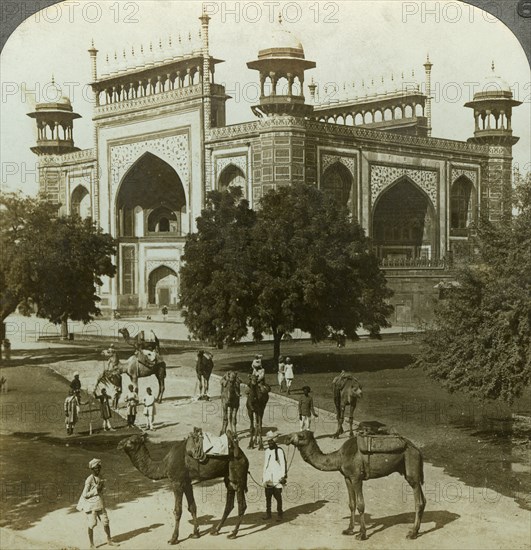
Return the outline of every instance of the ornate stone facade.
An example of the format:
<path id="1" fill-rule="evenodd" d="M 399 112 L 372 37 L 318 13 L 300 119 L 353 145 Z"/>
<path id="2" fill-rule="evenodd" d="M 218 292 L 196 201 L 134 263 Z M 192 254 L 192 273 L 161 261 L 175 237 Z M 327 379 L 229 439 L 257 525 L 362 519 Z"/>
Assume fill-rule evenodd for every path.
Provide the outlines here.
<path id="1" fill-rule="evenodd" d="M 390 185 L 395 182 L 404 177 L 408 178 L 426 192 L 434 208 L 438 208 L 438 202 L 437 198 L 438 192 L 439 175 L 436 171 L 424 169 L 414 169 L 403 167 L 397 167 L 373 164 L 370 168 L 370 184 L 372 205 L 374 204 L 379 195 Z"/>

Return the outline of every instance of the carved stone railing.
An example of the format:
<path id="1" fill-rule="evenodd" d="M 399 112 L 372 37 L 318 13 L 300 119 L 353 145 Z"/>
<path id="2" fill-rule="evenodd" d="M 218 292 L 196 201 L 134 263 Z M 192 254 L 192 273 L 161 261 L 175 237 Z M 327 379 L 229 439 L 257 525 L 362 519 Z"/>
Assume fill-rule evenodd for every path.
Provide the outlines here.
<path id="1" fill-rule="evenodd" d="M 202 84 L 198 84 L 151 95 L 108 104 L 95 107 L 94 114 L 95 119 L 114 114 L 120 114 L 153 106 L 161 106 L 173 103 L 176 101 L 187 99 L 194 97 L 200 97 L 202 93 Z"/>
<path id="2" fill-rule="evenodd" d="M 384 258 L 380 260 L 380 267 L 383 269 L 401 269 L 399 268 L 408 269 L 445 269 L 450 267 L 449 263 L 446 258 L 433 258 L 435 259 L 422 258 L 398 259 Z"/>

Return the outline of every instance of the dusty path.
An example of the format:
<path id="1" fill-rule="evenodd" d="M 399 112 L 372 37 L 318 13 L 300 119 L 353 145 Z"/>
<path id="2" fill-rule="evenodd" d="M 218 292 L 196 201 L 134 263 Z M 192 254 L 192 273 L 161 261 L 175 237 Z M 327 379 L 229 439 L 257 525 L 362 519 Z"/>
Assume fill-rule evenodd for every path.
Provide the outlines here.
<path id="1" fill-rule="evenodd" d="M 512 499 L 481 487 L 470 487 L 429 464 L 425 464 L 427 506 L 420 537 L 413 542 L 404 538 L 413 519 L 413 500 L 409 487 L 398 474 L 364 484 L 369 539 L 362 543 L 340 534 L 348 522 L 347 494 L 341 473 L 318 471 L 303 462 L 297 452 L 292 462 L 284 495 L 286 513 L 284 523 L 263 522 L 264 501 L 263 490 L 250 480 L 247 498 L 248 507 L 238 540 L 226 539 L 235 519 L 232 515 L 218 538 L 206 534 L 197 540 L 183 540 L 179 546 L 186 549 L 311 548 L 350 548 L 362 544 L 366 548 L 448 549 L 463 548 L 529 548 L 531 539 L 530 514 L 519 507 Z M 121 547 L 134 549 L 165 548 L 173 525 L 173 497 L 166 483 L 146 480 L 115 448 L 116 441 L 130 432 L 120 431 L 95 437 L 108 438 L 103 459 L 113 475 L 107 477 L 110 496 L 108 504 L 113 532 Z M 166 397 L 157 414 L 157 429 L 149 435 L 151 454 L 158 455 L 166 442 L 182 438 L 196 425 L 216 434 L 220 429 L 219 382 L 213 379 L 211 391 L 212 401 L 208 403 L 194 400 L 196 381 L 193 369 L 194 357 L 193 353 L 184 353 L 174 358 L 168 374 Z M 86 529 L 84 516 L 73 509 L 78 493 L 68 506 L 62 506 L 43 515 L 40 520 L 23 530 L 3 528 L 0 533 L 1 548 L 86 548 Z M 265 429 L 284 434 L 299 430 L 296 403 L 281 396 L 272 396 L 264 419 Z M 224 489 L 221 482 L 194 487 L 202 530 L 205 534 L 222 512 L 224 504 Z M 93 361 L 81 362 L 68 359 L 52 366 L 57 373 L 68 378 L 77 369 L 86 388 L 92 386 L 101 368 L 95 369 Z M 327 453 L 341 444 L 324 435 L 331 432 L 335 421 L 322 410 L 315 432 L 321 447 Z M 75 455 L 70 455 L 72 466 L 84 477 L 87 459 L 98 453 L 97 447 L 82 446 Z M 259 450 L 246 450 L 254 479 L 260 480 L 263 456 Z M 186 508 L 181 523 L 181 538 L 186 539 L 192 530 Z M 238 429 L 246 430 L 248 426 L 243 398 Z M 123 482 L 139 488 L 135 495 L 116 486 Z M 144 393 L 146 385 L 156 383 L 153 379 L 140 381 L 140 395 Z M 66 451 L 56 442 L 58 460 Z M 98 530 L 96 541 L 103 544 L 103 533 Z M 242 433 L 244 449 L 248 436 Z M 289 459 L 295 453 L 290 448 Z M 114 475 L 118 467 L 120 476 Z"/>

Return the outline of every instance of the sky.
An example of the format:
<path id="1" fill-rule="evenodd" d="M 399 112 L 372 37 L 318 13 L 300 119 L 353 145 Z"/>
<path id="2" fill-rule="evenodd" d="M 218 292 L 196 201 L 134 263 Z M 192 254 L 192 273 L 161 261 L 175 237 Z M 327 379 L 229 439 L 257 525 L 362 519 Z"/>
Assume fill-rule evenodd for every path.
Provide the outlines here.
<path id="1" fill-rule="evenodd" d="M 53 99 L 52 74 L 64 94 L 71 98 L 75 111 L 83 116 L 74 123 L 75 145 L 83 149 L 93 147 L 92 101 L 88 84 L 91 79 L 89 50 L 92 39 L 98 51 L 98 72 L 102 72 L 107 54 L 112 58 L 125 49 L 128 56 L 133 47 L 137 56 L 142 44 L 146 52 L 151 41 L 156 48 L 161 39 L 165 45 L 170 37 L 175 45 L 179 34 L 185 43 L 189 33 L 197 40 L 202 3 L 210 16 L 210 48 L 212 56 L 226 61 L 216 66 L 215 81 L 226 85 L 226 91 L 233 98 L 227 102 L 227 124 L 254 120 L 250 106 L 257 102 L 258 73 L 247 68 L 246 62 L 256 58 L 258 50 L 267 46 L 279 12 L 283 15 L 283 26 L 300 39 L 307 58 L 316 62 L 316 68 L 306 72 L 306 84 L 313 77 L 323 94 L 325 83 L 343 90 L 344 84 L 354 85 L 359 91 L 362 82 L 380 84 L 383 75 L 386 87 L 391 78 L 411 80 L 413 70 L 417 81 L 424 81 L 424 63 L 428 53 L 432 64 L 432 136 L 465 141 L 474 134 L 473 112 L 462 105 L 484 86 L 494 61 L 496 73 L 511 85 L 515 98 L 524 103 L 513 111 L 513 133 L 521 139 L 513 149 L 515 164 L 525 171 L 531 170 L 531 88 L 530 69 L 524 51 L 510 30 L 492 15 L 459 1 L 345 0 L 332 1 L 208 2 L 174 0 L 104 1 L 76 1 L 60 3 L 28 18 L 10 37 L 0 55 L 2 98 L 0 109 L 1 190 L 21 189 L 30 195 L 38 192 L 36 157 L 29 149 L 36 140 L 34 121 L 27 116 L 36 102 Z"/>

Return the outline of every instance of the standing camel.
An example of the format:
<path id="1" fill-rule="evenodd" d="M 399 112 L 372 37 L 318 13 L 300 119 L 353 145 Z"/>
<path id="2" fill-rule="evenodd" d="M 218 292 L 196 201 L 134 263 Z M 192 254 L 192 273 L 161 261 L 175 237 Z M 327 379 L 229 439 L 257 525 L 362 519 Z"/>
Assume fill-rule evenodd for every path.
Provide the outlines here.
<path id="1" fill-rule="evenodd" d="M 213 355 L 200 349 L 197 353 L 196 373 L 199 383 L 199 399 L 209 400 L 208 392 L 209 384 L 209 380 L 214 366 L 213 359 Z"/>
<path id="2" fill-rule="evenodd" d="M 262 421 L 264 413 L 269 397 L 270 387 L 264 383 L 259 383 L 256 375 L 250 375 L 249 380 L 246 405 L 250 421 L 250 439 L 248 448 L 253 449 L 258 440 L 259 450 L 263 450 L 262 431 Z"/>
<path id="3" fill-rule="evenodd" d="M 353 418 L 358 399 L 362 398 L 362 387 L 358 380 L 351 375 L 342 371 L 341 374 L 334 378 L 332 386 L 333 386 L 334 400 L 336 411 L 338 426 L 333 438 L 338 438 L 344 432 L 343 427 L 345 412 L 345 408 L 349 405 L 349 417 L 350 437 L 353 437 Z"/>
<path id="4" fill-rule="evenodd" d="M 121 388 L 121 374 L 126 374 L 130 378 L 132 385 L 138 388 L 138 378 L 148 377 L 155 375 L 158 381 L 159 387 L 157 398 L 157 402 L 161 403 L 165 389 L 166 367 L 166 363 L 163 361 L 156 363 L 152 368 L 139 361 L 137 355 L 132 355 L 125 363 L 119 362 L 114 369 L 105 371 L 99 380 L 103 382 L 108 382 L 116 386 Z M 118 375 L 120 378 L 120 386 L 115 383 Z"/>
<path id="5" fill-rule="evenodd" d="M 135 435 L 120 441 L 118 448 L 123 449 L 130 459 L 132 463 L 143 475 L 153 480 L 170 479 L 175 498 L 174 514 L 175 518 L 175 525 L 172 537 L 168 542 L 176 545 L 179 541 L 179 525 L 182 513 L 182 498 L 185 494 L 188 504 L 188 508 L 193 518 L 194 528 L 191 538 L 199 538 L 200 534 L 197 516 L 197 509 L 193 493 L 192 480 L 200 481 L 223 478 L 227 491 L 226 502 L 223 515 L 217 526 L 212 529 L 211 534 L 217 535 L 234 507 L 235 496 L 237 496 L 238 508 L 238 518 L 233 531 L 228 537 L 236 538 L 246 507 L 245 493 L 247 489 L 247 479 L 249 464 L 247 457 L 233 441 L 231 454 L 227 456 L 210 456 L 202 463 L 186 453 L 186 440 L 175 442 L 167 454 L 162 460 L 156 461 L 152 459 L 145 444 L 145 436 Z"/>
<path id="6" fill-rule="evenodd" d="M 220 435 L 226 433 L 228 427 L 235 435 L 237 432 L 237 415 L 240 403 L 240 386 L 241 382 L 236 372 L 230 371 L 224 375 L 221 381 L 221 400 L 223 419 Z"/>
<path id="7" fill-rule="evenodd" d="M 423 467 L 423 459 L 419 449 L 408 440 L 401 437 L 393 437 L 394 449 L 384 452 L 373 451 L 368 454 L 360 451 L 360 439 L 363 444 L 363 436 L 348 439 L 340 449 L 328 454 L 322 453 L 314 437 L 313 432 L 305 431 L 291 434 L 289 442 L 298 448 L 304 461 L 321 471 L 340 471 L 344 477 L 349 495 L 350 521 L 348 529 L 344 530 L 343 535 L 354 535 L 354 520 L 356 507 L 359 514 L 360 532 L 357 538 L 364 541 L 367 537 L 364 514 L 365 508 L 362 486 L 363 480 L 384 477 L 396 472 L 404 476 L 414 492 L 415 508 L 415 523 L 406 538 L 415 539 L 418 534 L 426 501 L 421 487 L 424 482 Z"/>

